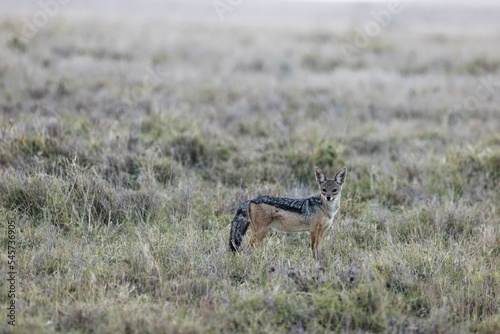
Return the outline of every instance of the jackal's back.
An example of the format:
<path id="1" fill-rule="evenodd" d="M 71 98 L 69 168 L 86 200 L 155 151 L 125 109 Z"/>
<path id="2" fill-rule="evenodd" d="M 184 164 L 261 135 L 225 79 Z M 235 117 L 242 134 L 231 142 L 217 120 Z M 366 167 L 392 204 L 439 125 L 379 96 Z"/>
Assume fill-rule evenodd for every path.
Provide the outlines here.
<path id="1" fill-rule="evenodd" d="M 296 213 L 305 217 L 312 215 L 322 204 L 321 196 L 314 196 L 309 198 L 303 199 L 296 199 L 284 198 L 268 196 L 261 196 L 257 198 L 250 201 L 253 204 L 265 204 L 290 212 Z"/>

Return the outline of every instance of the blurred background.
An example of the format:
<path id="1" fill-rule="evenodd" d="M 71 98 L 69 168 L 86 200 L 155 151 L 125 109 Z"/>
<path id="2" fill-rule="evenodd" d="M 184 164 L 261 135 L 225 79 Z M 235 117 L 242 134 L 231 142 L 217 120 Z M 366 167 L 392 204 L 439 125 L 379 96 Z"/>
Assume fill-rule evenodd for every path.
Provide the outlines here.
<path id="1" fill-rule="evenodd" d="M 133 153 L 135 162 L 150 147 L 158 147 L 161 155 L 174 157 L 172 164 L 180 169 L 187 165 L 214 182 L 238 184 L 257 176 L 258 180 L 287 183 L 288 178 L 310 184 L 310 165 L 315 163 L 338 169 L 343 162 L 360 167 L 360 178 L 366 169 L 380 169 L 383 174 L 403 173 L 403 180 L 432 168 L 434 163 L 427 160 L 430 151 L 441 155 L 454 147 L 462 151 L 465 145 L 487 141 L 498 132 L 498 85 L 500 24 L 498 18 L 500 7 L 496 2 L 423 2 L 235 1 L 86 1 L 52 0 L 25 2 L 7 0 L 1 3 L 2 26 L 1 41 L 5 47 L 0 55 L 3 115 L 14 121 L 22 112 L 37 115 L 39 129 L 68 125 L 77 119 L 90 124 L 100 142 L 98 153 L 78 142 L 63 140 L 67 151 L 101 164 L 111 146 L 124 147 L 123 157 Z M 181 122 L 187 129 L 162 128 L 162 123 Z M 262 161 L 249 168 L 249 162 Z M 411 190 L 408 199 L 417 196 Z"/>

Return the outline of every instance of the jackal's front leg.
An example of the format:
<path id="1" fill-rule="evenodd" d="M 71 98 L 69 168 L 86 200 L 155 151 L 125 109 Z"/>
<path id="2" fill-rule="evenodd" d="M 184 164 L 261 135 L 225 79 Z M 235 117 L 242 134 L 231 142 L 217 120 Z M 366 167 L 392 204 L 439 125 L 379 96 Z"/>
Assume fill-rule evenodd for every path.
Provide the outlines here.
<path id="1" fill-rule="evenodd" d="M 317 262 L 319 258 L 318 247 L 319 241 L 318 234 L 316 230 L 314 230 L 310 232 L 311 240 L 311 248 L 313 253 L 313 257 Z"/>
<path id="2" fill-rule="evenodd" d="M 311 241 L 311 247 L 313 254 L 313 258 L 317 261 L 319 261 L 319 245 L 325 230 L 325 228 L 321 226 L 318 226 L 310 231 Z"/>

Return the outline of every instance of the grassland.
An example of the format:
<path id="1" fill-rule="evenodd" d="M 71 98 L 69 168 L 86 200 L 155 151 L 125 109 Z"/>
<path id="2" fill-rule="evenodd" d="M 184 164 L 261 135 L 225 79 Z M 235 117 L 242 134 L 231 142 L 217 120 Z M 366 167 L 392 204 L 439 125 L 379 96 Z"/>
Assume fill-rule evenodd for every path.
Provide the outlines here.
<path id="1" fill-rule="evenodd" d="M 386 29 L 358 53 L 346 59 L 338 44 L 352 42 L 353 27 L 338 30 L 324 26 L 279 26 L 229 22 L 225 24 L 131 21 L 55 18 L 26 43 L 18 37 L 24 21 L 13 16 L 0 20 L 0 210 L 3 227 L 10 220 L 16 223 L 17 320 L 15 329 L 5 319 L 8 300 L 5 285 L 0 298 L 2 313 L 1 333 L 298 333 L 347 332 L 436 333 L 500 333 L 500 93 L 500 35 L 487 29 L 466 33 L 458 23 L 452 29 L 412 30 L 401 23 Z M 227 249 L 230 222 L 239 203 L 261 194 L 302 198 L 317 193 L 312 166 L 317 165 L 331 173 L 345 165 L 348 169 L 340 213 L 321 247 L 322 262 L 313 262 L 307 234 L 274 234 L 253 250 L 232 256 Z M 2 277 L 7 276 L 7 226 L 2 231 Z"/>

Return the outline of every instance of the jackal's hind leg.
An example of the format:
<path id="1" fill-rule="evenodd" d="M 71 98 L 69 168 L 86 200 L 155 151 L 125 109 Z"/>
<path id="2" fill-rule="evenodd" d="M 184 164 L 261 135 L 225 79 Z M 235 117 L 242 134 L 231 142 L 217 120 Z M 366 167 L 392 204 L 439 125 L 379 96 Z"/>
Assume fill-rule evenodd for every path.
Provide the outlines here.
<path id="1" fill-rule="evenodd" d="M 252 248 L 255 243 L 260 241 L 264 239 L 267 235 L 271 226 L 272 218 L 266 210 L 260 206 L 256 205 L 250 204 L 248 211 L 249 220 L 250 220 L 251 233 L 251 237 L 248 245 Z"/>
<path id="2" fill-rule="evenodd" d="M 270 227 L 269 225 L 262 225 L 257 227 L 253 226 L 252 225 L 251 233 L 251 237 L 249 243 L 250 247 L 253 247 L 256 242 L 259 242 L 264 239 L 267 235 L 269 231 Z"/>

